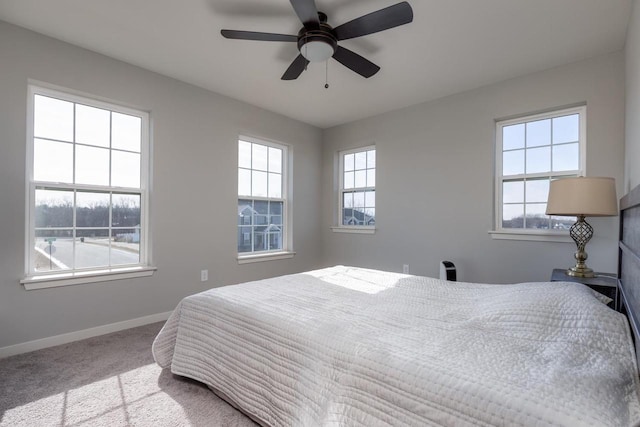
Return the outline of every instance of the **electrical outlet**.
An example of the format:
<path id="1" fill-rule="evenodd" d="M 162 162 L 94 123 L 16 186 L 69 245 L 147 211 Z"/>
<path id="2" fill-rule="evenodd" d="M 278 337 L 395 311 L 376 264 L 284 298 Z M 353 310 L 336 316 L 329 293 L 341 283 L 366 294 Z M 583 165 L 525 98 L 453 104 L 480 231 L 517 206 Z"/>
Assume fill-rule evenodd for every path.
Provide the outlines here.
<path id="1" fill-rule="evenodd" d="M 201 270 L 201 281 L 203 282 L 208 281 L 208 270 Z"/>
<path id="2" fill-rule="evenodd" d="M 409 274 L 409 264 L 403 264 L 403 273 L 405 274 Z"/>

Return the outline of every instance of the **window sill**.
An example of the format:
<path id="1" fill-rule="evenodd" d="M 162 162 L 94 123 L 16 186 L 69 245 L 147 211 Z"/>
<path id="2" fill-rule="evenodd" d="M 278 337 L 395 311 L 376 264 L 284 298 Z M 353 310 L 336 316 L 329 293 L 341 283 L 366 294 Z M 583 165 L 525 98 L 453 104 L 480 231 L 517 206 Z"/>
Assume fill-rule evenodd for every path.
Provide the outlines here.
<path id="1" fill-rule="evenodd" d="M 491 235 L 492 239 L 499 240 L 509 240 L 532 241 L 553 242 L 574 243 L 567 231 L 559 231 L 555 232 L 551 231 L 544 232 L 538 231 L 517 230 L 511 231 L 502 230 L 498 231 L 489 231 L 488 233 Z"/>
<path id="2" fill-rule="evenodd" d="M 335 226 L 330 229 L 335 233 L 343 233 L 366 234 L 375 234 L 376 228 L 374 227 L 368 227 L 360 226 L 362 227 L 344 226 Z"/>
<path id="3" fill-rule="evenodd" d="M 134 267 L 132 268 L 117 268 L 105 270 L 83 272 L 65 273 L 26 277 L 20 281 L 26 290 L 32 290 L 75 285 L 108 281 L 127 279 L 150 276 L 158 269 L 155 267 Z"/>
<path id="4" fill-rule="evenodd" d="M 261 262 L 276 260 L 287 259 L 294 258 L 295 252 L 282 251 L 284 252 L 274 252 L 261 254 L 241 255 L 237 257 L 238 264 L 243 264 Z"/>

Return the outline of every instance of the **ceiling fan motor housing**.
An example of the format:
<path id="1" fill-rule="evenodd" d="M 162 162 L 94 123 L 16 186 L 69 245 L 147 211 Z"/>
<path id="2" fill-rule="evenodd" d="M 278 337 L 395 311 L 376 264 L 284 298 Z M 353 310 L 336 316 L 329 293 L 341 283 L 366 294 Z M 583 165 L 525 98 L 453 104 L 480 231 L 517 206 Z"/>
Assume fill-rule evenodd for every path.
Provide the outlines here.
<path id="1" fill-rule="evenodd" d="M 320 21 L 318 29 L 310 29 L 303 27 L 299 32 L 297 45 L 300 52 L 305 58 L 311 62 L 322 62 L 333 56 L 337 49 L 338 42 L 331 26 L 326 23 L 326 14 L 319 12 Z"/>

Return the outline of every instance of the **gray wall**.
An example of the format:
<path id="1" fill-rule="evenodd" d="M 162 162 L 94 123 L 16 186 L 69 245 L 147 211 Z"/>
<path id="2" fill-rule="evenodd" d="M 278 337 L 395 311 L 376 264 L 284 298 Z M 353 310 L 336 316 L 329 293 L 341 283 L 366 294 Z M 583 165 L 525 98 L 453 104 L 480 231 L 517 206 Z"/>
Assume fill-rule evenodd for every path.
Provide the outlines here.
<path id="1" fill-rule="evenodd" d="M 290 119 L 1 22 L 0 26 L 0 347 L 168 311 L 184 296 L 211 287 L 337 264 L 350 264 L 398 271 L 408 262 L 413 273 L 436 276 L 440 259 L 449 259 L 457 263 L 461 280 L 495 282 L 548 280 L 552 268 L 572 265 L 574 244 L 493 240 L 488 233 L 493 223 L 494 119 L 586 102 L 588 107 L 587 174 L 616 177 L 619 195 L 627 184 L 640 184 L 640 171 L 631 161 L 627 166 L 627 178 L 623 179 L 625 125 L 624 56 L 621 52 L 546 71 L 323 131 Z M 153 125 L 153 167 L 152 218 L 154 263 L 159 269 L 152 277 L 31 291 L 26 291 L 18 283 L 24 272 L 25 158 L 27 79 L 31 78 L 151 110 Z M 297 253 L 293 259 L 241 265 L 235 260 L 236 142 L 238 134 L 247 134 L 291 144 L 294 157 L 294 249 Z M 373 144 L 377 145 L 377 232 L 373 235 L 336 234 L 330 231 L 336 216 L 335 163 L 337 150 Z M 588 247 L 590 266 L 602 271 L 616 271 L 617 218 L 592 219 L 597 234 Z M 637 9 L 626 49 L 629 94 L 638 94 L 640 60 Z M 627 158 L 640 151 L 640 125 L 627 123 Z M 179 206 L 192 206 L 194 215 L 185 222 L 178 219 Z M 639 111 L 640 107 L 627 96 L 627 114 Z M 200 283 L 199 270 L 209 268 L 210 282 Z"/>
<path id="2" fill-rule="evenodd" d="M 640 184 L 640 120 L 637 119 L 640 117 L 640 6 L 637 1 L 634 1 L 627 34 L 626 47 L 625 51 L 626 59 L 626 120 L 625 124 L 626 128 L 625 143 L 625 192 Z"/>
<path id="3" fill-rule="evenodd" d="M 458 265 L 460 280 L 498 283 L 548 280 L 554 267 L 567 267 L 574 264 L 575 245 L 571 243 L 493 240 L 487 232 L 493 228 L 495 119 L 587 102 L 587 176 L 615 176 L 620 195 L 623 187 L 624 142 L 624 54 L 619 52 L 582 62 L 526 76 L 326 130 L 324 137 L 322 248 L 325 265 L 340 263 L 401 271 L 403 264 L 409 264 L 411 273 L 438 276 L 438 260 L 449 259 Z M 340 234 L 329 230 L 335 219 L 337 199 L 334 163 L 337 151 L 372 144 L 377 146 L 376 234 L 372 235 Z M 599 218 L 590 220 L 596 234 L 587 247 L 590 267 L 600 271 L 616 272 L 617 218 Z"/>
<path id="4" fill-rule="evenodd" d="M 320 191 L 322 132 L 316 128 L 284 117 L 7 24 L 0 21 L 0 347 L 173 310 L 182 297 L 211 287 L 317 268 L 319 257 L 320 216 L 317 195 Z M 151 200 L 154 263 L 159 270 L 151 277 L 30 291 L 25 291 L 18 281 L 23 277 L 25 222 L 25 158 L 27 83 L 29 78 L 112 99 L 151 111 L 153 142 L 153 189 Z M 242 265 L 236 263 L 237 138 L 240 133 L 279 141 L 292 146 L 294 191 L 293 212 L 295 257 L 291 259 Z M 178 214 L 187 205 L 194 214 L 189 218 L 180 218 Z M 199 282 L 201 269 L 209 269 L 209 282 Z"/>

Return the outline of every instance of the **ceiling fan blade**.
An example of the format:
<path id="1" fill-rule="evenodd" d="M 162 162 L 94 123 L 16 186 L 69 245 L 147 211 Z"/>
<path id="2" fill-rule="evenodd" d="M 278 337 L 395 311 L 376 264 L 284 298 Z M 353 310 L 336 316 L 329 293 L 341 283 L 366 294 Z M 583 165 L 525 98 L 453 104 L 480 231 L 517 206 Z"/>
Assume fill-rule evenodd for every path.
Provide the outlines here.
<path id="1" fill-rule="evenodd" d="M 374 33 L 392 28 L 412 22 L 413 18 L 413 12 L 411 6 L 406 1 L 397 4 L 360 17 L 334 28 L 334 31 L 338 40 L 344 40 L 358 37 Z"/>
<path id="2" fill-rule="evenodd" d="M 332 57 L 348 68 L 366 78 L 370 77 L 377 73 L 380 69 L 380 67 L 352 51 L 348 49 L 338 46 L 336 51 Z"/>
<path id="3" fill-rule="evenodd" d="M 298 41 L 298 37 L 294 35 L 290 35 L 258 32 L 246 31 L 228 30 L 224 29 L 220 32 L 225 38 L 232 39 L 267 41 L 296 42 Z"/>
<path id="4" fill-rule="evenodd" d="M 304 70 L 309 62 L 306 58 L 300 54 L 296 57 L 287 70 L 286 70 L 281 79 L 284 80 L 293 80 L 297 79 Z"/>
<path id="5" fill-rule="evenodd" d="M 290 0 L 291 4 L 294 9 L 300 20 L 307 29 L 315 29 L 319 28 L 319 22 L 318 11 L 316 6 L 314 0 Z"/>

